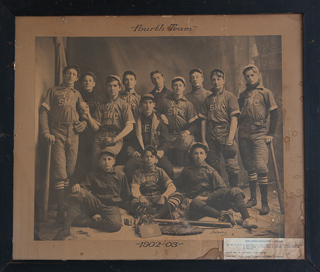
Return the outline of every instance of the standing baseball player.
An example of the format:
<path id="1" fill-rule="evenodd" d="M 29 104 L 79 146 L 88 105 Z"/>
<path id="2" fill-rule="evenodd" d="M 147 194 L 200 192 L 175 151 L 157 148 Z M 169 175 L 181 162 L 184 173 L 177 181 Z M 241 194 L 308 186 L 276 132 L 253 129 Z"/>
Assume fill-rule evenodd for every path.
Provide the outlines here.
<path id="1" fill-rule="evenodd" d="M 136 83 L 136 75 L 134 72 L 130 71 L 125 71 L 123 75 L 123 86 L 124 84 L 125 89 L 120 95 L 120 99 L 128 103 L 131 107 L 132 112 L 135 119 L 137 118 L 139 111 L 139 105 L 141 97 L 140 95 L 136 93 L 135 89 Z"/>
<path id="2" fill-rule="evenodd" d="M 88 122 L 94 131 L 97 131 L 93 142 L 92 159 L 92 170 L 96 170 L 98 163 L 99 152 L 107 146 L 116 155 L 121 151 L 123 144 L 123 138 L 131 132 L 133 128 L 133 124 L 135 123 L 130 106 L 130 105 L 119 98 L 119 94 L 121 87 L 121 81 L 119 77 L 115 75 L 109 75 L 106 79 L 107 96 L 105 102 L 99 105 L 95 114 L 95 119 L 93 119 L 88 108 L 85 112 L 88 118 Z"/>
<path id="3" fill-rule="evenodd" d="M 238 179 L 239 167 L 237 157 L 237 151 L 238 149 L 237 144 L 234 139 L 236 133 L 238 122 L 238 118 L 240 114 L 237 98 L 231 93 L 226 90 L 224 86 L 225 82 L 225 76 L 223 71 L 219 69 L 215 69 L 211 73 L 210 77 L 213 87 L 211 90 L 212 94 L 205 99 L 204 101 L 202 110 L 199 115 L 202 118 L 201 127 L 202 142 L 209 147 L 207 162 L 221 174 L 221 152 L 225 160 L 226 170 L 228 174 L 229 182 L 230 187 L 238 187 Z"/>
<path id="4" fill-rule="evenodd" d="M 156 104 L 156 110 L 159 104 L 163 99 L 164 98 L 169 96 L 172 95 L 172 91 L 165 87 L 167 86 L 164 85 L 165 81 L 165 78 L 162 72 L 158 70 L 157 70 L 150 72 L 150 77 L 152 82 L 154 86 L 154 89 L 149 93 L 152 94 L 154 96 Z"/>
<path id="5" fill-rule="evenodd" d="M 149 93 L 142 96 L 140 104 L 141 112 L 138 116 L 133 134 L 132 132 L 131 137 L 127 152 L 130 158 L 126 164 L 124 171 L 130 184 L 131 183 L 133 171 L 143 166 L 143 160 L 141 155 L 145 147 L 149 145 L 154 146 L 157 150 L 158 161 L 157 166 L 165 171 L 172 180 L 174 175 L 172 163 L 168 160 L 167 155 L 170 147 L 168 127 L 164 123 L 161 118 L 156 115 L 154 111 L 155 105 L 155 100 L 152 94 Z"/>
<path id="6" fill-rule="evenodd" d="M 201 112 L 203 103 L 206 97 L 210 95 L 212 93 L 204 88 L 203 85 L 204 79 L 202 70 L 198 68 L 194 68 L 196 69 L 192 69 L 189 73 L 189 81 L 191 84 L 192 88 L 191 92 L 186 94 L 186 98 L 192 103 L 198 115 Z M 196 130 L 195 134 L 195 138 L 197 142 L 201 141 L 201 119 L 200 117 L 197 121 L 197 127 L 200 128 Z"/>
<path id="7" fill-rule="evenodd" d="M 80 73 L 80 67 L 76 65 L 68 65 L 63 70 L 63 82 L 58 86 L 53 87 L 49 89 L 45 97 L 40 110 L 40 125 L 42 133 L 47 142 L 52 145 L 51 168 L 51 177 L 53 178 L 55 193 L 55 197 L 57 204 L 57 222 L 63 222 L 65 214 L 64 208 L 64 195 L 68 193 L 69 180 L 73 174 L 75 167 L 78 152 L 79 134 L 85 130 L 87 123 L 79 120 L 80 105 L 83 101 L 81 95 L 74 87 L 74 83 L 79 79 Z"/>
<path id="8" fill-rule="evenodd" d="M 172 84 L 173 94 L 169 96 L 164 98 L 159 105 L 159 112 L 165 124 L 168 124 L 169 132 L 170 135 L 169 139 L 171 144 L 173 148 L 179 151 L 188 151 L 194 141 L 194 134 L 197 128 L 194 122 L 198 117 L 194 108 L 191 102 L 186 99 L 184 95 L 185 87 L 185 79 L 179 76 L 172 79 Z M 177 163 L 181 164 L 180 162 Z"/>
<path id="9" fill-rule="evenodd" d="M 278 118 L 277 107 L 274 97 L 271 91 L 265 88 L 262 84 L 259 69 L 254 65 L 247 65 L 243 71 L 243 75 L 247 83 L 247 87 L 245 91 L 240 94 L 239 102 L 241 113 L 239 132 L 239 147 L 241 156 L 244 166 L 248 173 L 249 182 L 251 197 L 247 203 L 247 207 L 257 206 L 256 189 L 256 184 L 258 180 L 260 188 L 262 206 L 260 211 L 260 215 L 265 215 L 269 213 L 270 209 L 268 205 L 268 179 L 267 175 L 268 171 L 268 149 L 267 144 L 273 140 L 273 136 L 275 132 Z M 270 116 L 270 121 L 269 128 L 268 130 L 267 121 Z"/>
<path id="10" fill-rule="evenodd" d="M 95 132 L 89 125 L 85 130 L 79 137 L 79 149 L 77 162 L 74 175 L 72 179 L 76 181 L 89 173 L 91 169 L 91 155 L 93 146 L 93 142 L 95 134 Z M 103 101 L 102 97 L 97 94 L 94 88 L 96 84 L 96 77 L 94 73 L 90 72 L 86 72 L 81 75 L 80 80 L 81 84 L 81 88 L 80 92 L 83 98 L 84 102 L 88 105 L 89 109 L 91 115 L 93 115 L 97 108 Z"/>

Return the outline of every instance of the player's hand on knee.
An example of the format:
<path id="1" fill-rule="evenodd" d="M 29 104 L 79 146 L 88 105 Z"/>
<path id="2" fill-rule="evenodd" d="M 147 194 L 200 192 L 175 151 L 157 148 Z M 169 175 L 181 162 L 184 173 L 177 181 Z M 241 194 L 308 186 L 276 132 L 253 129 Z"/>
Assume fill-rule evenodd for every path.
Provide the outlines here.
<path id="1" fill-rule="evenodd" d="M 206 196 L 197 196 L 196 199 L 204 203 L 206 203 L 208 199 L 208 197 Z"/>
<path id="2" fill-rule="evenodd" d="M 93 217 L 92 215 L 92 219 L 96 221 L 101 221 L 102 218 L 100 214 L 95 214 Z"/>
<path id="3" fill-rule="evenodd" d="M 160 196 L 162 197 L 158 200 L 157 204 L 161 206 L 163 206 L 165 204 L 166 200 L 167 199 L 163 196 Z"/>
<path id="4" fill-rule="evenodd" d="M 77 133 L 81 133 L 85 130 L 87 123 L 85 121 L 79 122 L 81 121 L 77 121 L 75 124 L 74 128 Z"/>
<path id="5" fill-rule="evenodd" d="M 265 143 L 269 143 L 273 141 L 273 136 L 266 136 L 265 141 L 267 142 Z"/>
<path id="6" fill-rule="evenodd" d="M 150 205 L 150 203 L 144 196 L 140 196 L 139 200 L 140 204 L 142 207 L 146 207 Z"/>
<path id="7" fill-rule="evenodd" d="M 72 186 L 71 190 L 73 194 L 74 193 L 80 192 L 80 185 L 79 184 L 75 184 L 76 185 Z"/>
<path id="8" fill-rule="evenodd" d="M 137 158 L 141 157 L 141 155 L 138 151 L 134 151 L 136 152 L 133 152 L 132 157 L 136 157 Z"/>
<path id="9" fill-rule="evenodd" d="M 55 136 L 49 133 L 45 133 L 44 136 L 44 137 L 49 144 L 54 144 L 55 140 Z"/>
<path id="10" fill-rule="evenodd" d="M 169 125 L 169 122 L 167 118 L 164 114 L 161 114 L 161 118 L 166 125 Z"/>

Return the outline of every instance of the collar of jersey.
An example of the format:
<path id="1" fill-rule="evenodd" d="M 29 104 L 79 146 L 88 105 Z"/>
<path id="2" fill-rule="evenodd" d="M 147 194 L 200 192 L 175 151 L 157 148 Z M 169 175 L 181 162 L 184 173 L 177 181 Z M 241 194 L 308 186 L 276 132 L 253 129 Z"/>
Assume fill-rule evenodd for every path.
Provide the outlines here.
<path id="1" fill-rule="evenodd" d="M 156 172 L 156 166 L 155 165 L 150 169 L 146 169 L 143 165 L 143 168 L 144 172 Z"/>
<path id="2" fill-rule="evenodd" d="M 213 96 L 215 96 L 223 93 L 225 89 L 225 87 L 222 87 L 224 88 L 220 91 L 216 93 L 214 89 L 212 87 L 211 91 Z"/>
<path id="3" fill-rule="evenodd" d="M 184 95 L 178 100 L 175 98 L 173 94 L 168 97 L 168 98 L 172 99 L 170 100 L 181 101 L 179 100 L 187 101 L 186 97 Z"/>
<path id="4" fill-rule="evenodd" d="M 74 93 L 75 91 L 74 86 L 70 87 L 72 86 L 66 86 L 63 81 L 58 87 L 58 89 L 68 89 L 73 91 Z"/>
<path id="5" fill-rule="evenodd" d="M 127 95 L 133 94 L 131 95 L 137 96 L 137 94 L 135 90 L 132 92 L 134 93 L 130 93 L 130 91 L 127 91 L 125 90 L 121 93 Z"/>
<path id="6" fill-rule="evenodd" d="M 114 167 L 113 166 L 112 170 L 107 172 L 102 169 L 100 165 L 99 164 L 98 171 L 102 174 L 115 174 L 116 172 Z"/>

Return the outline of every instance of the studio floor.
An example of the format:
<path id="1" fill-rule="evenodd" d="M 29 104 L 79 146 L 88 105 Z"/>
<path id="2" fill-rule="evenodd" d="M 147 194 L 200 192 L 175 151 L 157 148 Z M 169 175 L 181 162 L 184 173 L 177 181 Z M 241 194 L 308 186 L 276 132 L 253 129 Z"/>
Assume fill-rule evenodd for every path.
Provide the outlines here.
<path id="1" fill-rule="evenodd" d="M 244 228 L 240 225 L 236 225 L 232 228 L 204 228 L 202 234 L 192 235 L 192 239 L 213 240 L 219 240 L 225 238 L 247 238 L 254 237 L 271 238 L 284 237 L 284 216 L 280 212 L 279 203 L 275 184 L 270 184 L 268 198 L 269 199 L 270 213 L 264 216 L 259 215 L 260 202 L 259 195 L 259 191 L 257 191 L 258 201 L 258 205 L 249 209 L 249 213 L 256 221 L 258 228 L 250 230 Z M 123 225 L 120 231 L 116 233 L 108 233 L 89 228 L 81 227 L 71 227 L 71 236 L 67 237 L 66 240 L 138 240 L 136 239 L 146 240 L 150 239 L 157 240 L 165 239 L 169 236 L 165 235 L 155 237 L 142 239 L 139 234 L 135 233 L 133 226 L 129 226 L 123 224 Z M 35 222 L 35 240 L 52 240 L 53 238 L 61 227 L 61 224 L 58 224 L 55 219 L 56 213 L 55 211 L 49 211 L 47 222 Z M 243 190 L 246 196 L 245 202 L 250 197 L 249 188 L 244 188 Z M 190 240 L 190 235 L 179 236 L 179 240 Z M 124 210 L 122 213 L 122 219 L 131 218 Z M 240 213 L 234 213 L 234 219 L 241 219 Z M 204 218 L 200 220 L 210 221 L 217 221 L 216 219 L 208 218 Z"/>

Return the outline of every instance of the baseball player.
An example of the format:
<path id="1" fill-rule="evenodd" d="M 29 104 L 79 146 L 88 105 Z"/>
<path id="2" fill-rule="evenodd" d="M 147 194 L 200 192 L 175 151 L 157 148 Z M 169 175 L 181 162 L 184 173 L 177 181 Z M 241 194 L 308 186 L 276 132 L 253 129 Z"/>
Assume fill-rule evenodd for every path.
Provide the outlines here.
<path id="1" fill-rule="evenodd" d="M 194 122 L 198 117 L 194 108 L 191 102 L 186 99 L 184 95 L 185 87 L 185 79 L 179 76 L 172 79 L 172 84 L 173 94 L 169 96 L 164 98 L 159 104 L 159 112 L 165 124 L 168 124 L 169 134 L 169 138 L 170 142 L 174 149 L 181 151 L 188 151 L 192 144 L 194 140 L 194 135 L 193 135 L 197 128 Z"/>
<path id="2" fill-rule="evenodd" d="M 107 148 L 99 154 L 99 166 L 97 170 L 88 174 L 83 182 L 73 185 L 72 192 L 68 198 L 68 212 L 63 227 L 54 238 L 54 240 L 62 240 L 70 235 L 70 230 L 71 226 L 85 227 L 89 227 L 108 232 L 116 232 L 120 230 L 122 222 L 119 207 L 120 206 L 124 207 L 130 203 L 131 197 L 130 189 L 128 185 L 126 177 L 124 173 L 114 168 L 115 160 L 115 154 Z"/>
<path id="3" fill-rule="evenodd" d="M 231 189 L 228 189 L 223 180 L 217 171 L 206 163 L 207 151 L 208 151 L 207 146 L 201 143 L 195 143 L 190 150 L 190 164 L 184 168 L 176 184 L 178 191 L 182 193 L 185 197 L 182 206 L 185 206 L 188 213 L 188 218 L 192 220 L 197 220 L 203 217 L 207 216 L 221 219 L 227 215 L 232 224 L 234 221 L 232 212 L 225 212 L 235 206 L 244 220 L 243 227 L 251 229 L 257 227 L 253 219 L 249 214 L 243 199 L 244 195 L 240 188 L 235 187 Z"/>
<path id="4" fill-rule="evenodd" d="M 225 160 L 226 170 L 228 174 L 229 182 L 230 187 L 238 187 L 238 179 L 239 167 L 237 157 L 237 152 L 238 148 L 234 139 L 238 123 L 238 118 L 240 114 L 237 98 L 231 93 L 226 90 L 224 86 L 225 82 L 225 76 L 223 71 L 219 69 L 216 69 L 211 72 L 210 78 L 213 86 L 211 90 L 212 94 L 205 99 L 203 105 L 202 109 L 199 115 L 202 119 L 201 126 L 202 143 L 209 147 L 207 162 L 221 174 L 221 152 Z"/>
<path id="5" fill-rule="evenodd" d="M 158 161 L 157 166 L 165 171 L 172 180 L 174 175 L 172 163 L 168 159 L 166 155 L 170 148 L 169 135 L 167 125 L 165 125 L 161 118 L 156 115 L 154 111 L 155 105 L 155 100 L 152 94 L 146 94 L 142 96 L 140 104 L 141 112 L 138 116 L 135 127 L 134 132 L 131 137 L 127 152 L 130 158 L 126 164 L 124 171 L 130 184 L 131 183 L 133 171 L 143 166 L 143 160 L 141 155 L 145 147 L 149 145 L 154 146 L 157 150 Z"/>
<path id="6" fill-rule="evenodd" d="M 93 143 L 95 133 L 90 126 L 85 129 L 83 133 L 80 134 L 79 139 L 79 149 L 77 162 L 72 180 L 76 181 L 85 176 L 90 172 L 91 168 L 91 155 L 89 156 L 87 155 L 92 153 Z M 102 97 L 97 94 L 94 88 L 96 84 L 96 77 L 94 73 L 90 72 L 86 72 L 81 75 L 80 80 L 81 84 L 81 88 L 80 92 L 84 101 L 89 108 L 90 114 L 93 115 L 97 108 L 103 101 Z"/>
<path id="7" fill-rule="evenodd" d="M 150 145 L 146 146 L 142 154 L 143 162 L 143 166 L 134 172 L 131 187 L 133 199 L 132 204 L 133 210 L 136 211 L 140 208 L 146 208 L 146 213 L 149 214 L 156 215 L 160 218 L 173 218 L 173 213 L 182 201 L 182 195 L 176 192 L 176 188 L 172 181 L 168 176 L 163 169 L 156 167 L 157 160 L 158 160 L 156 148 Z"/>
<path id="8" fill-rule="evenodd" d="M 88 108 L 85 112 L 88 118 L 88 122 L 94 131 L 97 131 L 93 142 L 92 161 L 92 170 L 96 170 L 98 163 L 98 158 L 99 154 L 103 148 L 108 147 L 117 155 L 120 151 L 123 145 L 123 138 L 133 130 L 134 118 L 129 104 L 128 104 L 119 98 L 119 94 L 121 86 L 121 81 L 119 77 L 115 75 L 109 75 L 106 79 L 107 96 L 105 102 L 99 105 L 95 114 L 95 119 L 93 119 Z"/>
<path id="9" fill-rule="evenodd" d="M 270 209 L 268 205 L 268 200 L 267 196 L 268 192 L 268 179 L 267 175 L 268 171 L 268 151 L 267 144 L 273 140 L 273 136 L 275 132 L 278 118 L 277 107 L 274 97 L 271 91 L 265 88 L 262 84 L 259 69 L 254 65 L 247 65 L 243 71 L 243 75 L 247 83 L 247 87 L 245 91 L 240 94 L 239 102 L 241 113 L 239 132 L 239 148 L 243 164 L 248 173 L 249 182 L 251 197 L 247 203 L 247 207 L 257 206 L 256 191 L 256 184 L 258 180 L 260 188 L 262 208 L 260 210 L 260 215 L 265 215 L 269 213 Z M 270 123 L 268 129 L 267 121 L 270 116 Z"/>
<path id="10" fill-rule="evenodd" d="M 79 79 L 80 73 L 80 67 L 76 65 L 68 65 L 63 70 L 63 82 L 58 86 L 53 87 L 49 89 L 43 101 L 40 111 L 40 125 L 42 134 L 48 143 L 52 145 L 51 168 L 51 176 L 53 179 L 55 192 L 55 196 L 57 203 L 57 222 L 63 222 L 65 214 L 64 209 L 64 194 L 66 194 L 69 184 L 69 180 L 73 174 L 77 158 L 78 150 L 79 134 L 85 130 L 87 123 L 79 120 L 80 105 L 83 101 L 81 95 L 74 87 L 74 83 Z"/>
<path id="11" fill-rule="evenodd" d="M 205 89 L 204 89 L 203 85 L 204 79 L 202 70 L 198 68 L 194 68 L 196 69 L 192 69 L 189 73 L 189 81 L 191 84 L 192 88 L 191 92 L 186 94 L 186 98 L 192 103 L 198 115 L 201 112 L 203 103 L 205 98 L 211 94 L 211 92 Z M 201 118 L 198 118 L 196 122 L 197 122 L 197 128 L 198 128 L 195 133 L 195 137 L 196 141 L 201 141 Z"/>
<path id="12" fill-rule="evenodd" d="M 150 72 L 150 77 L 152 82 L 154 86 L 154 89 L 149 93 L 152 94 L 154 96 L 156 104 L 156 109 L 163 98 L 168 96 L 172 95 L 172 91 L 170 90 L 164 85 L 165 79 L 162 72 L 158 70 L 157 70 Z"/>
<path id="13" fill-rule="evenodd" d="M 131 107 L 132 112 L 135 119 L 137 118 L 139 111 L 139 105 L 141 97 L 140 95 L 136 93 L 135 89 L 136 83 L 136 75 L 134 72 L 130 71 L 125 71 L 123 75 L 123 83 L 125 87 L 125 90 L 120 94 L 120 98 L 124 101 L 128 103 Z"/>

